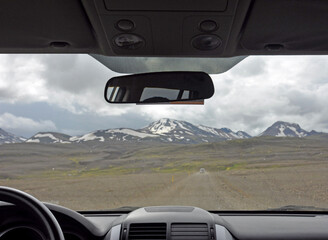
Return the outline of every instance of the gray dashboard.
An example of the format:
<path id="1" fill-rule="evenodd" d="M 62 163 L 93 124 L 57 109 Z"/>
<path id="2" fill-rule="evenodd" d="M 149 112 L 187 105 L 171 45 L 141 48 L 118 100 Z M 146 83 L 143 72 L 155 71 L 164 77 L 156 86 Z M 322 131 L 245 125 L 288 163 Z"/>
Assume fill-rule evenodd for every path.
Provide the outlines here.
<path id="1" fill-rule="evenodd" d="M 270 239 L 274 240 L 285 239 L 298 240 L 313 239 L 328 239 L 328 215 L 323 214 L 305 213 L 300 214 L 292 213 L 274 213 L 270 212 L 261 214 L 247 213 L 240 214 L 236 213 L 220 213 L 222 214 L 211 213 L 202 209 L 194 207 L 152 207 L 148 208 L 140 208 L 124 216 L 119 219 L 108 216 L 101 215 L 97 217 L 89 215 L 85 216 L 99 226 L 110 223 L 111 229 L 105 238 L 112 240 L 134 240 L 143 238 L 129 238 L 130 226 L 141 224 L 141 227 L 153 226 L 157 224 L 165 224 L 166 230 L 166 234 L 165 238 L 154 238 L 157 239 L 182 240 L 201 240 L 205 239 L 228 240 L 236 239 L 245 240 L 255 240 Z M 199 223 L 207 225 L 207 234 L 200 231 Z M 177 236 L 174 228 L 179 225 L 182 226 Z M 144 239 L 155 239 L 147 235 Z"/>
<path id="2" fill-rule="evenodd" d="M 301 213 L 289 212 L 285 213 L 268 211 L 258 212 L 210 212 L 196 207 L 174 206 L 148 207 L 140 208 L 130 212 L 126 211 L 118 211 L 78 212 L 56 205 L 46 204 L 58 221 L 65 235 L 65 240 L 86 240 L 90 239 L 107 240 L 235 240 L 303 240 L 308 239 L 315 240 L 328 239 L 328 212 L 305 212 Z M 6 227 L 17 225 L 20 226 L 28 224 L 37 229 L 38 227 L 37 223 L 33 223 L 28 213 L 21 209 L 13 205 L 7 204 L 0 204 L 0 240 L 2 231 L 6 231 Z"/>

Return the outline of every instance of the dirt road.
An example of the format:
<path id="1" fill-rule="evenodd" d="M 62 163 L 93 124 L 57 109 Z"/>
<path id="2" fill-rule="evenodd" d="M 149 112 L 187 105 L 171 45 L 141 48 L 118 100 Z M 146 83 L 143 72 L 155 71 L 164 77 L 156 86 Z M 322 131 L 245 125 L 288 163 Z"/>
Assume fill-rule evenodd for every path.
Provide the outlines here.
<path id="1" fill-rule="evenodd" d="M 258 170 L 251 170 L 227 172 L 214 172 L 196 173 L 183 177 L 179 180 L 168 185 L 163 189 L 159 189 L 155 191 L 146 199 L 134 199 L 134 203 L 138 202 L 140 206 L 151 205 L 188 205 L 201 207 L 205 209 L 217 210 L 220 209 L 230 210 L 243 209 L 245 210 L 274 208 L 289 205 L 304 205 L 322 207 L 328 207 L 328 188 L 326 182 L 328 182 L 328 176 L 326 172 L 328 168 L 326 164 L 317 169 L 315 166 L 282 169 Z"/>
<path id="2" fill-rule="evenodd" d="M 10 186 L 28 192 L 43 201 L 51 202 L 77 210 L 98 209 L 110 209 L 125 206 L 183 205 L 195 206 L 210 210 L 245 210 L 264 209 L 289 205 L 307 205 L 321 207 L 328 207 L 328 173 L 328 164 L 323 164 L 319 166 L 311 165 L 281 168 L 259 169 L 249 169 L 198 173 L 155 173 L 95 176 L 81 177 L 66 177 L 43 179 L 34 178 L 1 180 L 0 185 Z"/>
<path id="3" fill-rule="evenodd" d="M 245 209 L 254 208 L 261 208 L 261 204 L 264 208 L 264 204 L 257 203 L 250 195 L 231 183 L 223 176 L 218 173 L 212 173 L 207 172 L 203 173 L 194 173 L 187 176 L 176 182 L 169 184 L 166 188 L 156 192 L 153 192 L 152 196 L 145 201 L 145 198 L 140 201 L 134 198 L 134 203 L 141 205 L 165 205 L 186 205 L 202 207 L 202 208 L 214 210 L 221 209 L 232 209 L 241 208 Z"/>

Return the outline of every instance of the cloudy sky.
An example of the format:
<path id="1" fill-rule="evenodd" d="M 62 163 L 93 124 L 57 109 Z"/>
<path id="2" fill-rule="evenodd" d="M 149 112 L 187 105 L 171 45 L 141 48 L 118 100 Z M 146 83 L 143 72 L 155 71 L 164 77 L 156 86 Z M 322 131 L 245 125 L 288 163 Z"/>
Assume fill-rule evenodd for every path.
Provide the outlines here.
<path id="1" fill-rule="evenodd" d="M 42 55 L 0 55 L 0 128 L 18 135 L 29 137 L 40 131 L 55 131 L 73 135 L 77 135 L 95 130 L 122 127 L 141 128 L 153 121 L 164 117 L 188 121 L 195 124 L 201 124 L 214 127 L 228 127 L 235 131 L 243 130 L 253 135 L 257 135 L 278 120 L 298 123 L 306 130 L 328 131 L 328 56 L 251 57 L 247 58 L 226 73 L 211 76 L 215 86 L 215 95 L 210 99 L 206 101 L 204 106 L 174 106 L 108 105 L 103 98 L 103 91 L 106 81 L 117 74 L 108 69 L 88 55 Z"/>

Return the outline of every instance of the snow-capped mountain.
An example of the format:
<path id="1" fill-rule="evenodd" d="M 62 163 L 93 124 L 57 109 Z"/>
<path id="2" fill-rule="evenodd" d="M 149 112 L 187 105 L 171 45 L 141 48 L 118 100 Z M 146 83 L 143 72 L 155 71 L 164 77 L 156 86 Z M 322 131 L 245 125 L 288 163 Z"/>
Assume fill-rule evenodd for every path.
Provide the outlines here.
<path id="1" fill-rule="evenodd" d="M 96 142 L 100 143 L 121 142 L 150 142 L 181 143 L 185 144 L 192 143 L 201 143 L 214 142 L 237 139 L 245 139 L 253 137 L 243 131 L 239 131 L 235 132 L 228 128 L 215 128 L 202 125 L 195 125 L 189 122 L 165 118 L 164 118 L 154 122 L 141 129 L 119 128 L 115 129 L 99 130 L 79 136 L 70 136 L 65 134 L 53 132 L 40 132 L 27 140 L 28 143 L 44 143 L 48 144 L 57 143 L 64 143 L 68 144 L 73 143 L 84 143 L 88 142 L 92 143 Z M 314 131 L 308 132 L 301 128 L 298 124 L 278 121 L 264 131 L 260 136 L 291 137 L 304 137 L 319 134 L 324 134 Z M 0 143 L 11 143 L 24 141 L 25 139 L 10 134 L 0 129 Z"/>
<path id="2" fill-rule="evenodd" d="M 220 130 L 224 132 L 230 136 L 231 136 L 236 139 L 240 139 L 251 138 L 252 136 L 247 133 L 243 131 L 241 131 L 233 132 L 231 129 L 227 128 L 221 128 Z"/>
<path id="3" fill-rule="evenodd" d="M 78 142 L 97 141 L 101 142 L 110 141 L 132 141 L 149 140 L 154 138 L 158 138 L 160 136 L 153 134 L 149 134 L 141 132 L 140 131 L 126 128 L 121 128 L 117 129 L 100 130 L 93 132 L 80 136 L 75 136 L 68 139 L 72 142 Z"/>
<path id="4" fill-rule="evenodd" d="M 39 132 L 30 138 L 26 140 L 26 142 L 31 143 L 64 143 L 68 144 L 72 142 L 70 140 L 71 136 L 65 134 L 53 132 Z"/>
<path id="5" fill-rule="evenodd" d="M 9 143 L 20 143 L 25 141 L 26 139 L 22 137 L 17 136 L 11 133 L 7 132 L 4 130 L 0 128 L 0 144 Z"/>
<path id="6" fill-rule="evenodd" d="M 145 133 L 160 135 L 159 139 L 164 142 L 194 143 L 219 141 L 246 138 L 251 137 L 246 133 L 241 131 L 235 132 L 227 128 L 219 129 L 201 125 L 195 125 L 185 121 L 174 120 L 172 119 L 164 118 L 159 120 L 152 123 L 146 127 L 140 130 Z"/>
<path id="7" fill-rule="evenodd" d="M 199 125 L 195 125 L 188 122 L 164 118 L 154 122 L 144 128 L 136 130 L 134 129 L 124 128 L 101 130 L 94 131 L 80 136 L 71 136 L 59 133 L 51 132 L 41 132 L 28 139 L 26 142 L 31 143 L 68 143 L 103 142 L 112 142 L 116 141 L 123 142 L 155 142 L 178 143 L 202 143 L 245 138 L 250 138 L 251 136 L 246 133 L 241 131 L 235 132 L 227 128 L 220 129 Z"/>
<path id="8" fill-rule="evenodd" d="M 301 128 L 298 124 L 294 123 L 290 123 L 281 121 L 278 121 L 261 133 L 260 136 L 266 136 L 285 137 L 304 137 L 316 134 L 320 134 L 315 131 L 308 132 Z"/>

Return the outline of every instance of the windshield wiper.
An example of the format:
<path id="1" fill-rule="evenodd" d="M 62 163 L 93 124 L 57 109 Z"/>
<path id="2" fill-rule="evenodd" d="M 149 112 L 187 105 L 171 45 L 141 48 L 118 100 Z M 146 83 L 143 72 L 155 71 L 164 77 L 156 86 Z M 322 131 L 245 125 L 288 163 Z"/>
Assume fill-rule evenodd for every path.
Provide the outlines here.
<path id="1" fill-rule="evenodd" d="M 322 208 L 311 206 L 293 205 L 287 205 L 277 208 L 270 208 L 266 210 L 269 211 L 328 211 L 328 208 Z"/>

